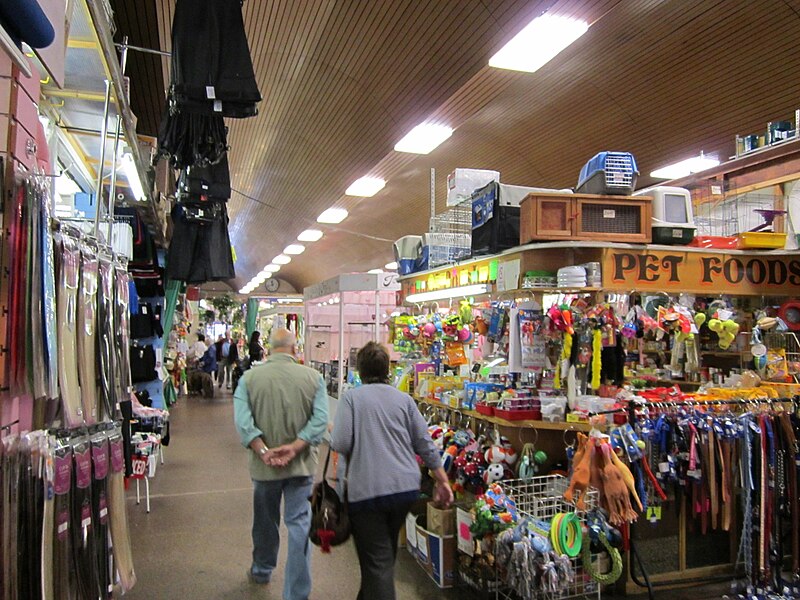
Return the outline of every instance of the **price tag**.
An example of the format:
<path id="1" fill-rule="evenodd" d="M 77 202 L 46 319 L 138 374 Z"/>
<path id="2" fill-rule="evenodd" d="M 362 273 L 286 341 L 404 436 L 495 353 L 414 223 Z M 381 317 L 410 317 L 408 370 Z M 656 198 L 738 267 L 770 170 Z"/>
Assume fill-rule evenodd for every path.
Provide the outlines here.
<path id="1" fill-rule="evenodd" d="M 215 90 L 214 86 L 206 86 L 206 91 L 207 99 L 212 99 L 213 101 L 216 97 L 215 94 Z"/>
<path id="2" fill-rule="evenodd" d="M 686 475 L 691 478 L 700 479 L 702 475 L 702 471 L 699 469 L 696 469 L 692 470 L 687 470 Z"/>
<path id="3" fill-rule="evenodd" d="M 660 473 L 668 473 L 670 469 L 670 466 L 668 462 L 662 462 L 658 464 L 658 468 Z"/>
<path id="4" fill-rule="evenodd" d="M 662 516 L 661 506 L 649 506 L 647 509 L 647 514 L 646 516 L 649 521 L 654 524 L 661 520 Z"/>
<path id="5" fill-rule="evenodd" d="M 611 209 L 607 209 L 603 210 L 603 218 L 606 219 L 614 219 L 616 215 L 616 211 Z"/>
<path id="6" fill-rule="evenodd" d="M 214 100 L 213 107 L 213 111 L 216 112 L 222 112 L 222 102 L 219 100 Z"/>
<path id="7" fill-rule="evenodd" d="M 678 239 L 682 238 L 683 236 L 683 230 L 679 229 L 673 229 L 672 232 L 672 237 Z"/>

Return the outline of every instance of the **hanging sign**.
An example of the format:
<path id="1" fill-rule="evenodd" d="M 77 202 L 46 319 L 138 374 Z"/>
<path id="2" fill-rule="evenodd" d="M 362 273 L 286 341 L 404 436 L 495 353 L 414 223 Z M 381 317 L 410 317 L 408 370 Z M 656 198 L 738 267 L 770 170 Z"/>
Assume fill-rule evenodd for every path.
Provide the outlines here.
<path id="1" fill-rule="evenodd" d="M 705 294 L 771 294 L 787 296 L 800 294 L 800 254 L 792 255 L 713 253 L 704 252 L 606 249 L 603 254 L 603 288 L 607 290 L 628 291 L 674 291 Z"/>

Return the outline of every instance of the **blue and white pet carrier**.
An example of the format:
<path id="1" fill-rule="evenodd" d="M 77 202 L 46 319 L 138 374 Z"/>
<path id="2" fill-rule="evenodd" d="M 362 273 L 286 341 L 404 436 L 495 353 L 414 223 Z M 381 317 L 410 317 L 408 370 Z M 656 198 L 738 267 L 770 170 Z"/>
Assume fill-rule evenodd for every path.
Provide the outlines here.
<path id="1" fill-rule="evenodd" d="M 618 152 L 606 151 L 599 153 L 587 162 L 580 172 L 576 193 L 583 194 L 622 195 L 630 195 L 635 188 L 637 177 L 639 173 L 633 155 L 626 152 Z"/>

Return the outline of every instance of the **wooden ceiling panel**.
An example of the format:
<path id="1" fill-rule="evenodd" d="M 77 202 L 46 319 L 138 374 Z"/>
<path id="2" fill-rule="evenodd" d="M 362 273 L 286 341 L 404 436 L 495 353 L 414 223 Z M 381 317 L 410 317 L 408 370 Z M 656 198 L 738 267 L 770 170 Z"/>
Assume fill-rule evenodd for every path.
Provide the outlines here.
<path id="1" fill-rule="evenodd" d="M 391 239 L 427 230 L 429 211 L 429 168 L 436 167 L 438 207 L 444 209 L 445 176 L 455 167 L 496 168 L 506 183 L 555 187 L 574 186 L 581 166 L 598 150 L 629 150 L 636 156 L 645 184 L 651 170 L 702 150 L 724 158 L 733 152 L 734 134 L 763 130 L 768 120 L 788 117 L 798 105 L 795 82 L 800 74 L 798 12 L 791 2 L 735 0 L 463 0 L 456 2 L 419 2 L 415 0 L 250 0 L 244 3 L 243 14 L 257 79 L 264 98 L 257 118 L 229 122 L 230 157 L 234 195 L 230 201 L 231 235 L 239 258 L 234 288 L 247 281 L 329 206 L 343 206 L 352 214 L 341 226 L 322 226 L 326 236 L 281 270 L 280 275 L 299 288 L 342 272 L 378 267 L 391 260 Z M 488 58 L 543 10 L 584 19 L 592 23 L 588 33 L 533 75 L 488 68 Z M 132 43 L 168 49 L 174 0 L 115 0 L 119 35 L 130 35 Z M 168 63 L 156 59 L 129 63 L 139 124 L 158 123 Z M 427 157 L 396 153 L 392 146 L 415 125 L 426 120 L 446 123 L 455 128 L 453 136 Z M 344 197 L 343 190 L 358 177 L 370 174 L 386 178 L 387 186 L 372 199 Z"/>

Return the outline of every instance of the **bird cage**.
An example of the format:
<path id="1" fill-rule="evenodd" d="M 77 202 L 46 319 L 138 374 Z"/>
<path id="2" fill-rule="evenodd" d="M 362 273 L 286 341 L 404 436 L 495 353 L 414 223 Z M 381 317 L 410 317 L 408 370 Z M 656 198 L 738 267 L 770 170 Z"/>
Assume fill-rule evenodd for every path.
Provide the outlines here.
<path id="1" fill-rule="evenodd" d="M 471 200 L 469 199 L 455 205 L 432 219 L 429 233 L 423 236 L 423 245 L 428 247 L 428 267 L 432 268 L 453 263 L 471 256 L 472 230 L 472 223 Z"/>
<path id="2" fill-rule="evenodd" d="M 735 248 L 782 248 L 786 242 L 785 221 L 786 211 L 781 208 L 782 196 L 763 190 L 737 194 L 735 189 L 725 188 L 723 184 L 714 182 L 691 189 L 694 206 L 696 230 L 696 240 L 694 244 L 702 247 L 726 249 Z"/>

